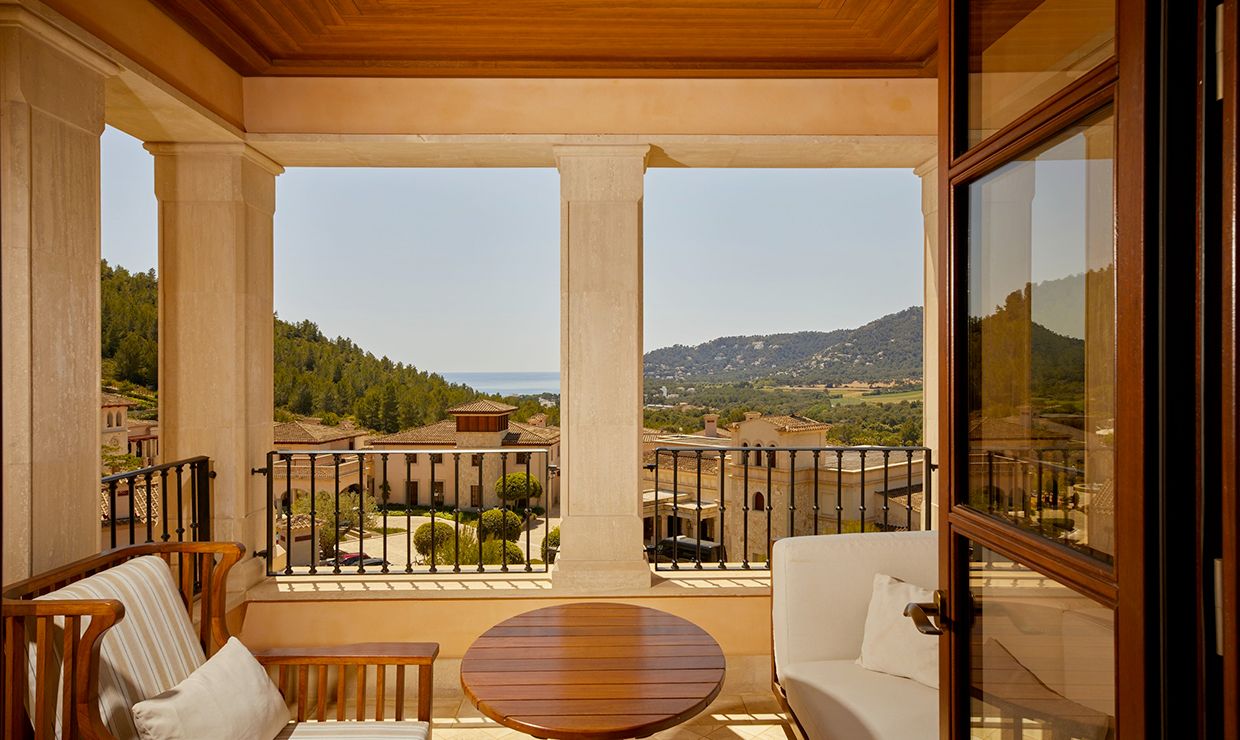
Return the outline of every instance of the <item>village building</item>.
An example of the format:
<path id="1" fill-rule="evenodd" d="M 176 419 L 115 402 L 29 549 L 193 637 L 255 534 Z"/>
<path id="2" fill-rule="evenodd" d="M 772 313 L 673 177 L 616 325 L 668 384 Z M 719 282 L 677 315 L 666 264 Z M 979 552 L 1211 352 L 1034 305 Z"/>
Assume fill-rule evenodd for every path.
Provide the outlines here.
<path id="1" fill-rule="evenodd" d="M 559 464 L 560 428 L 546 425 L 546 415 L 539 414 L 528 423 L 515 422 L 509 418 L 516 407 L 481 398 L 447 410 L 453 418 L 372 439 L 370 443 L 375 450 L 389 453 L 374 460 L 373 478 L 377 494 L 389 503 L 475 510 L 500 506 L 502 502 L 494 486 L 505 473 L 527 472 L 543 486 L 543 500 L 529 503 L 550 509 L 558 505 L 558 476 L 554 473 Z M 501 453 L 483 453 L 478 450 L 505 450 Z M 544 447 L 547 454 L 536 452 Z"/>
<path id="2" fill-rule="evenodd" d="M 336 491 L 338 473 L 340 490 L 369 490 L 371 473 L 369 458 L 345 452 L 363 449 L 368 430 L 342 423 L 337 426 L 327 426 L 310 419 L 299 419 L 289 422 L 275 423 L 273 433 L 275 449 L 282 452 L 314 451 L 330 453 L 312 456 L 308 454 L 294 454 L 280 457 L 274 466 L 272 485 L 275 498 L 282 501 L 287 498 L 289 492 Z"/>

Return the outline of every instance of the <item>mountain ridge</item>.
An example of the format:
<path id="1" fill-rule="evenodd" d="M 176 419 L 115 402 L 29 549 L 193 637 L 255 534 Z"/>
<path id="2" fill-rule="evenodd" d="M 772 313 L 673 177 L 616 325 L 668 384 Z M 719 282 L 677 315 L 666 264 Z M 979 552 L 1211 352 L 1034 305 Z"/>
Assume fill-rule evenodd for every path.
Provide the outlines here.
<path id="1" fill-rule="evenodd" d="M 792 383 L 838 385 L 854 382 L 916 382 L 922 379 L 922 331 L 924 316 L 921 305 L 886 315 L 853 329 L 839 329 L 827 332 L 807 331 L 721 337 L 691 346 L 678 344 L 645 353 L 645 377 L 654 380 L 685 380 L 696 379 L 726 382 L 769 380 L 785 384 Z"/>

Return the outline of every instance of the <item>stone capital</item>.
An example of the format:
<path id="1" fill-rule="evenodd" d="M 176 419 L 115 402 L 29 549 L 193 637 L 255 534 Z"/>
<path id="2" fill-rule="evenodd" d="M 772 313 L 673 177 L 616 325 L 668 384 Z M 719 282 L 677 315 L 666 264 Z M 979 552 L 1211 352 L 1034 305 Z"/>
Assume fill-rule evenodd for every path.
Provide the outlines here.
<path id="1" fill-rule="evenodd" d="M 631 202 L 639 201 L 643 194 L 643 180 L 651 147 L 647 145 L 566 145 L 554 147 L 556 163 L 561 176 L 561 200 L 566 201 Z"/>
<path id="2" fill-rule="evenodd" d="M 241 158 L 254 164 L 275 176 L 284 173 L 284 167 L 244 142 L 149 142 L 144 144 L 144 148 L 154 156 Z"/>
<path id="3" fill-rule="evenodd" d="M 920 178 L 933 177 L 937 173 L 938 167 L 938 159 L 936 155 L 913 168 L 914 174 Z"/>

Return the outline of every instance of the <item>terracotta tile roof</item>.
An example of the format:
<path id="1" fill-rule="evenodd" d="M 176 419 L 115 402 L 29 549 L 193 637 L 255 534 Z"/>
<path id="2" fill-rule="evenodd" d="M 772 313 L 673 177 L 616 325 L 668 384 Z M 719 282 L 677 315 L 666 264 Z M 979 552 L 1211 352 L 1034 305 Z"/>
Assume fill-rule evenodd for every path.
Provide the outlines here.
<path id="1" fill-rule="evenodd" d="M 423 426 L 404 430 L 391 434 L 370 439 L 372 445 L 426 444 L 442 445 L 447 446 L 456 444 L 456 421 L 450 419 Z"/>
<path id="2" fill-rule="evenodd" d="M 558 442 L 560 437 L 559 427 L 542 427 L 510 421 L 508 432 L 505 436 L 503 442 L 505 446 L 511 445 L 532 446 L 545 446 Z"/>
<path id="3" fill-rule="evenodd" d="M 140 478 L 135 481 L 133 493 L 134 517 L 136 521 L 145 523 L 147 518 L 148 494 L 147 486 L 144 478 Z M 128 481 L 117 481 L 118 521 L 123 520 L 127 521 L 129 517 L 129 496 L 125 494 L 129 487 Z M 160 522 L 160 506 L 158 499 L 160 480 L 156 476 L 151 482 L 152 495 L 149 499 L 151 508 L 151 522 Z M 103 485 L 100 491 L 100 514 L 102 523 L 109 521 L 111 515 L 110 485 Z"/>
<path id="4" fill-rule="evenodd" d="M 371 444 L 376 446 L 409 445 L 438 445 L 447 447 L 458 445 L 458 435 L 455 420 L 445 420 L 433 424 L 413 428 L 371 439 Z M 546 446 L 558 443 L 560 436 L 559 427 L 539 427 L 510 421 L 508 429 L 502 440 L 502 446 Z"/>
<path id="5" fill-rule="evenodd" d="M 517 407 L 504 404 L 487 399 L 477 399 L 477 400 L 455 406 L 447 410 L 449 414 L 495 414 L 510 413 L 517 410 Z"/>
<path id="6" fill-rule="evenodd" d="M 690 473 L 695 475 L 697 470 L 697 455 L 692 451 L 688 451 L 675 456 L 666 452 L 657 456 L 660 470 L 672 471 L 674 459 L 677 466 L 682 473 Z M 704 480 L 708 478 L 713 479 L 717 477 L 720 463 L 718 451 L 707 451 L 702 454 L 701 468 Z M 656 458 L 655 452 L 651 451 L 643 454 L 643 465 L 648 465 L 654 463 Z M 683 484 L 692 479 L 681 477 L 681 483 Z M 668 478 L 665 482 L 670 485 L 672 479 Z"/>
<path id="7" fill-rule="evenodd" d="M 101 408 L 114 407 L 132 407 L 138 405 L 135 401 L 119 395 L 105 392 L 101 396 Z"/>
<path id="8" fill-rule="evenodd" d="M 322 443 L 363 436 L 366 432 L 356 428 L 332 427 L 305 420 L 299 420 L 291 422 L 275 423 L 273 437 L 274 444 L 309 444 Z"/>
<path id="9" fill-rule="evenodd" d="M 755 418 L 772 424 L 779 432 L 797 432 L 826 430 L 830 428 L 830 424 L 798 415 L 766 415 Z M 734 422 L 729 428 L 736 429 L 742 422 Z"/>

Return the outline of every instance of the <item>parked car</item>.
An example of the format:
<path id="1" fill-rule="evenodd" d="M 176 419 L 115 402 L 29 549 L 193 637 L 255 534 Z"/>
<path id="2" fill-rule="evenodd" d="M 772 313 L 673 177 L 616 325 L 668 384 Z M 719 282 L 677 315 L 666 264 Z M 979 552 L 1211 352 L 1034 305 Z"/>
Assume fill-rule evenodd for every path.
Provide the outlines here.
<path id="1" fill-rule="evenodd" d="M 702 563 L 713 563 L 722 560 L 726 560 L 726 552 L 722 544 L 710 540 L 682 535 L 662 539 L 657 546 L 653 545 L 646 546 L 646 557 L 649 562 L 653 562 L 657 556 L 658 562 L 671 562 L 675 560 L 681 562 L 695 562 L 700 551 Z"/>
<path id="2" fill-rule="evenodd" d="M 356 566 L 360 564 L 366 567 L 389 565 L 391 564 L 381 558 L 374 557 L 362 552 L 341 552 L 339 562 L 341 566 Z M 321 565 L 329 565 L 334 566 L 337 560 L 333 557 L 322 560 Z"/>

